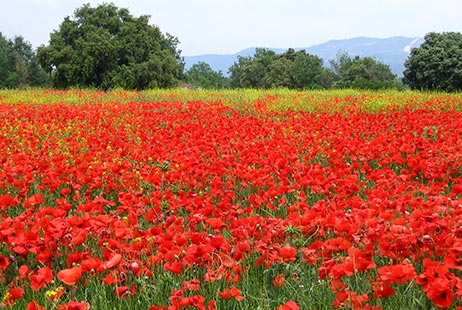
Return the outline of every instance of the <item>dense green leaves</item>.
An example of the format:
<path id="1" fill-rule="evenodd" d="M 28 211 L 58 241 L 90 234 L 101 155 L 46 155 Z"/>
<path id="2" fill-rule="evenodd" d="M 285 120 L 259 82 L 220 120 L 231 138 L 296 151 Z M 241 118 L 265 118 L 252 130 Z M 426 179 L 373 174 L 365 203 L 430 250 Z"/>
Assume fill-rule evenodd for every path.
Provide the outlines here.
<path id="1" fill-rule="evenodd" d="M 339 88 L 375 89 L 392 88 L 398 86 L 396 77 L 392 72 L 389 66 L 382 63 L 371 57 L 362 57 L 356 56 L 352 58 L 345 53 L 339 53 L 336 59 L 330 61 L 332 71 L 335 77 L 334 87 Z"/>
<path id="2" fill-rule="evenodd" d="M 43 69 L 39 65 L 36 57 L 31 45 L 20 36 L 9 40 L 3 37 L 0 32 L 0 88 L 21 88 L 33 86 L 49 86 L 49 78 Z"/>
<path id="3" fill-rule="evenodd" d="M 66 17 L 58 29 L 50 35 L 50 44 L 39 48 L 38 55 L 41 63 L 48 71 L 52 73 L 54 86 L 58 88 L 81 87 L 93 87 L 107 89 L 119 87 L 130 89 L 142 89 L 156 87 L 171 87 L 176 85 L 183 72 L 183 64 L 177 46 L 179 42 L 174 36 L 162 34 L 158 27 L 149 25 L 149 16 L 132 17 L 127 9 L 117 7 L 112 4 L 104 4 L 95 8 L 85 5 L 75 11 L 73 19 Z"/>
<path id="4" fill-rule="evenodd" d="M 410 55 L 405 63 L 404 82 L 413 89 L 430 90 L 458 91 L 462 90 L 462 34 L 454 32 L 442 33 L 431 32 L 425 36 L 425 42 L 419 47 L 412 50 Z"/>
<path id="5" fill-rule="evenodd" d="M 323 70 L 322 63 L 322 59 L 316 56 L 308 54 L 303 50 L 297 52 L 293 49 L 288 49 L 284 54 L 277 54 L 271 50 L 265 49 L 257 48 L 253 57 L 239 57 L 237 62 L 232 65 L 229 70 L 232 87 L 269 88 L 310 89 L 321 87 L 320 79 Z"/>
<path id="6" fill-rule="evenodd" d="M 308 89 L 320 88 L 322 83 L 321 78 L 323 74 L 324 69 L 322 68 L 323 63 L 322 59 L 316 56 L 308 54 L 303 50 L 295 53 L 293 63 L 291 69 L 291 73 L 293 80 L 294 85 L 296 89 L 310 88 Z"/>
<path id="7" fill-rule="evenodd" d="M 228 88 L 229 80 L 225 77 L 221 71 L 216 72 L 212 69 L 210 65 L 204 62 L 198 62 L 191 67 L 185 74 L 186 80 L 189 84 L 206 89 L 215 89 Z"/>
<path id="8" fill-rule="evenodd" d="M 330 61 L 331 69 L 324 68 L 322 59 L 314 55 L 310 55 L 304 50 L 296 51 L 290 48 L 284 54 L 279 54 L 267 49 L 256 49 L 255 55 L 251 57 L 241 57 L 230 68 L 231 78 L 231 86 L 237 88 L 241 87 L 262 88 L 316 89 L 323 88 L 348 88 L 371 89 L 393 88 L 399 86 L 396 77 L 391 71 L 390 67 L 370 57 L 361 57 L 357 56 L 353 58 L 344 53 L 340 53 L 335 60 Z"/>

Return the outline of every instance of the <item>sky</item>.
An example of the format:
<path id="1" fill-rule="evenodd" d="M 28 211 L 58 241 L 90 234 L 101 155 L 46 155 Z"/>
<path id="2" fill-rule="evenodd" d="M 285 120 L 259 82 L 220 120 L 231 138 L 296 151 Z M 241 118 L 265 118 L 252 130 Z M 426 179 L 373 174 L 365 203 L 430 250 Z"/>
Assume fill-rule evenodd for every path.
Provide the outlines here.
<path id="1" fill-rule="evenodd" d="M 0 0 L 0 31 L 4 37 L 11 38 L 18 35 L 22 36 L 35 47 L 48 44 L 50 33 L 57 29 L 66 16 L 72 16 L 76 8 L 88 2 L 93 6 L 109 2 L 128 9 L 133 16 L 151 15 L 150 23 L 159 27 L 163 34 L 167 32 L 179 38 L 183 56 L 206 54 L 233 54 L 249 47 L 270 47 L 274 48 L 305 47 L 326 42 L 333 39 L 346 39 L 361 36 L 384 38 L 396 36 L 419 37 L 429 32 L 446 32 L 451 31 L 462 32 L 462 0 L 319 0 L 315 1 L 303 0 L 110 0 L 103 1 L 90 0 Z"/>

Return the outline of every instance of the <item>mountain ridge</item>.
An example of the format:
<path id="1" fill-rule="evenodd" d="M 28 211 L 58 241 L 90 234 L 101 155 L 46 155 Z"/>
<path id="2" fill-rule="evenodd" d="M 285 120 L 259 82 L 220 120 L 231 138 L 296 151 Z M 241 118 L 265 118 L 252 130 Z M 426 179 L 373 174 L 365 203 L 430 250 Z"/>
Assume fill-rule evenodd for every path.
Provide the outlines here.
<path id="1" fill-rule="evenodd" d="M 405 61 L 409 55 L 412 48 L 417 47 L 424 41 L 423 37 L 412 37 L 396 36 L 388 38 L 361 37 L 357 37 L 346 39 L 338 39 L 330 40 L 320 44 L 313 45 L 306 47 L 298 47 L 293 49 L 297 51 L 305 50 L 309 53 L 318 56 L 323 59 L 325 66 L 328 66 L 329 60 L 334 59 L 339 51 L 345 52 L 352 57 L 356 56 L 365 57 L 372 57 L 390 66 L 392 72 L 399 76 L 403 75 Z M 201 61 L 208 63 L 215 71 L 222 71 L 226 76 L 231 65 L 238 60 L 238 56 L 245 57 L 254 55 L 256 47 L 250 47 L 233 54 L 207 54 L 191 56 L 184 56 L 185 68 L 188 69 L 194 64 Z M 271 48 L 265 47 L 277 53 L 284 53 L 288 48 Z"/>

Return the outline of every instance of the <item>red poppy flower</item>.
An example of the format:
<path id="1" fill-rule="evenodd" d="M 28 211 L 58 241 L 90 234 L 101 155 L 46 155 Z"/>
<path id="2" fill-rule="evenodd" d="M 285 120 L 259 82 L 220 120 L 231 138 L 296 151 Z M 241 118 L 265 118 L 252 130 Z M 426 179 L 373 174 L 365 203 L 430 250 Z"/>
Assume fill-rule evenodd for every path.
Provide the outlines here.
<path id="1" fill-rule="evenodd" d="M 364 303 L 368 301 L 369 299 L 367 294 L 359 295 L 356 292 L 348 290 L 343 290 L 345 291 L 340 291 L 335 294 L 336 295 L 336 299 L 332 304 L 333 306 L 338 307 L 348 305 L 349 308 L 358 309 L 362 309 L 366 306 L 365 305 Z"/>
<path id="2" fill-rule="evenodd" d="M 210 245 L 214 248 L 218 249 L 221 248 L 225 248 L 229 246 L 225 239 L 222 235 L 218 235 L 210 238 Z"/>
<path id="3" fill-rule="evenodd" d="M 127 286 L 120 286 L 115 289 L 115 294 L 117 297 L 126 298 L 127 298 L 129 294 L 129 289 L 131 289 Z"/>
<path id="4" fill-rule="evenodd" d="M 90 304 L 86 302 L 81 301 L 81 302 L 76 301 L 72 301 L 67 304 L 58 305 L 58 306 L 57 310 L 90 310 Z"/>
<path id="5" fill-rule="evenodd" d="M 291 300 L 276 308 L 276 310 L 300 310 L 300 308 L 297 303 Z"/>
<path id="6" fill-rule="evenodd" d="M 410 264 L 404 263 L 403 264 L 388 266 L 384 266 L 377 269 L 379 279 L 385 283 L 392 284 L 392 283 L 403 284 L 415 278 L 416 274 L 414 267 Z"/>
<path id="7" fill-rule="evenodd" d="M 82 271 L 80 266 L 78 266 L 71 268 L 62 270 L 57 273 L 57 278 L 64 283 L 68 285 L 73 285 L 78 281 L 79 281 L 82 276 Z"/>
<path id="8" fill-rule="evenodd" d="M 40 194 L 35 194 L 30 197 L 24 201 L 23 206 L 24 204 L 24 207 L 36 206 L 44 202 L 45 201 L 41 194 L 39 193 Z"/>
<path id="9" fill-rule="evenodd" d="M 167 310 L 170 308 L 167 306 L 159 306 L 153 305 L 148 309 L 151 310 Z"/>
<path id="10" fill-rule="evenodd" d="M 288 244 L 287 243 L 284 247 L 280 248 L 279 249 L 279 253 L 282 257 L 285 263 L 286 262 L 294 262 L 296 259 L 297 250 L 298 249 L 294 248 Z"/>
<path id="11" fill-rule="evenodd" d="M 46 285 L 46 283 L 50 283 L 53 279 L 53 276 L 52 271 L 50 267 L 45 267 L 38 269 L 37 272 L 29 276 L 30 281 L 32 285 L 30 285 L 33 290 L 38 290 Z"/>
<path id="12" fill-rule="evenodd" d="M 273 285 L 276 287 L 280 287 L 284 285 L 285 281 L 285 275 L 283 274 L 279 274 L 274 278 L 273 283 Z"/>
<path id="13" fill-rule="evenodd" d="M 448 268 L 457 269 L 462 271 L 462 258 L 460 254 L 458 252 L 457 254 L 453 253 L 448 253 L 444 258 L 444 262 L 445 264 Z"/>
<path id="14" fill-rule="evenodd" d="M 420 285 L 423 291 L 427 291 L 432 284 L 436 280 L 446 280 L 447 282 L 447 277 L 450 273 L 449 272 L 448 266 L 445 265 L 438 261 L 434 261 L 426 257 L 423 261 L 423 273 L 418 276 L 415 282 Z M 451 265 L 449 261 L 449 265 Z"/>
<path id="15" fill-rule="evenodd" d="M 196 291 L 194 290 L 199 290 L 200 288 L 201 283 L 200 280 L 196 279 L 193 279 L 189 281 L 184 281 L 183 283 L 183 287 L 185 290 Z"/>
<path id="16" fill-rule="evenodd" d="M 451 190 L 453 194 L 457 195 L 461 195 L 462 193 L 462 183 L 458 183 L 460 184 L 454 184 Z"/>
<path id="17" fill-rule="evenodd" d="M 7 258 L 2 255 L 0 255 L 0 270 L 6 270 L 6 269 L 10 263 L 8 258 Z"/>
<path id="18" fill-rule="evenodd" d="M 372 283 L 373 290 L 373 294 L 374 298 L 378 299 L 383 298 L 389 297 L 395 293 L 394 289 L 388 285 L 381 282 L 377 282 L 379 283 Z"/>
<path id="19" fill-rule="evenodd" d="M 454 295 L 450 281 L 444 278 L 435 278 L 429 285 L 426 291 L 426 294 L 432 301 L 437 307 L 446 308 L 450 307 L 454 300 Z"/>
<path id="20" fill-rule="evenodd" d="M 85 272 L 93 270 L 97 270 L 102 264 L 101 260 L 98 258 L 87 258 L 89 259 L 85 259 L 81 264 L 82 273 L 83 272 Z"/>
<path id="21" fill-rule="evenodd" d="M 35 301 L 31 301 L 27 306 L 26 310 L 46 310 L 46 308 L 42 306 Z"/>
<path id="22" fill-rule="evenodd" d="M 210 217 L 212 218 L 208 218 L 204 221 L 208 224 L 209 224 L 212 229 L 221 229 L 227 226 L 226 225 L 220 218 L 216 217 Z"/>
<path id="23" fill-rule="evenodd" d="M 3 299 L 3 304 L 7 306 L 11 306 L 14 305 L 15 301 L 22 297 L 24 294 L 25 293 L 23 289 L 18 287 L 19 288 L 14 288 L 7 291 Z"/>
<path id="24" fill-rule="evenodd" d="M 204 309 L 204 305 L 205 299 L 202 295 L 195 295 L 186 297 L 184 296 L 184 292 L 181 288 L 180 290 L 173 290 L 169 299 L 172 304 L 173 308 L 171 309 L 182 309 L 186 307 L 192 306 L 199 309 Z"/>
<path id="25" fill-rule="evenodd" d="M 173 262 L 166 262 L 164 265 L 164 269 L 174 274 L 180 274 L 182 271 L 183 265 L 181 262 L 177 261 Z"/>
<path id="26" fill-rule="evenodd" d="M 17 204 L 17 199 L 10 195 L 0 195 L 0 210 L 5 210 L 8 208 Z"/>
<path id="27" fill-rule="evenodd" d="M 101 266 L 105 270 L 109 269 L 119 264 L 122 258 L 121 254 L 115 254 L 112 258 L 107 261 L 103 262 Z"/>
<path id="28" fill-rule="evenodd" d="M 21 265 L 18 270 L 19 275 L 19 279 L 25 279 L 28 275 L 32 274 L 32 271 L 30 271 L 28 266 L 26 265 Z"/>
<path id="29" fill-rule="evenodd" d="M 210 300 L 207 306 L 206 310 L 216 310 L 215 303 L 215 301 L 214 300 Z"/>
<path id="30" fill-rule="evenodd" d="M 243 300 L 245 298 L 241 295 L 241 291 L 234 286 L 230 289 L 226 289 L 223 291 L 218 293 L 219 296 L 225 299 L 235 298 L 238 302 L 239 301 Z"/>

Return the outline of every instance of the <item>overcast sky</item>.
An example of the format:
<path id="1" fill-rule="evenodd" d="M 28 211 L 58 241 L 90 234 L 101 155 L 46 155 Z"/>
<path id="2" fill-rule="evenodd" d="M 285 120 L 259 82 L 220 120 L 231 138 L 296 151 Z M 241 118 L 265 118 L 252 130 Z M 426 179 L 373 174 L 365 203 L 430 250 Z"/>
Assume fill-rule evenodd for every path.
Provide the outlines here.
<path id="1" fill-rule="evenodd" d="M 418 37 L 432 31 L 440 32 L 451 31 L 462 32 L 462 0 L 319 0 L 315 1 L 303 0 L 114 0 L 101 1 L 57 0 L 0 0 L 0 32 L 9 39 L 20 34 L 35 47 L 48 43 L 50 32 L 58 28 L 65 16 L 72 16 L 75 9 L 86 3 L 95 4 L 112 2 L 119 7 L 127 7 L 132 15 L 151 15 L 150 23 L 158 26 L 163 33 L 168 32 L 179 38 L 183 56 L 217 53 L 233 54 L 247 47 L 272 47 L 277 48 L 304 47 L 325 42 L 332 39 L 343 39 L 361 36 L 385 38 L 395 36 Z"/>

